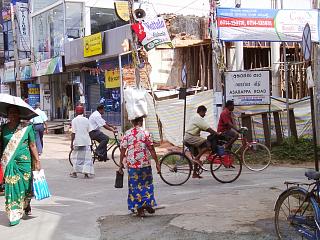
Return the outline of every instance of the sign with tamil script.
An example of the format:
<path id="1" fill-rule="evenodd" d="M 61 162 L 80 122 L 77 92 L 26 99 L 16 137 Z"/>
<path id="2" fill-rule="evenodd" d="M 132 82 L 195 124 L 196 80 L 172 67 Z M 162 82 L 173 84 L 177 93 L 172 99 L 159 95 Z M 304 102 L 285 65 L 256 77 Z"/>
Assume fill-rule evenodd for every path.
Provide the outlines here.
<path id="1" fill-rule="evenodd" d="M 226 101 L 233 100 L 235 104 L 239 106 L 244 105 L 266 105 L 270 104 L 270 71 L 231 71 L 224 73 L 225 77 L 225 91 Z"/>
<path id="2" fill-rule="evenodd" d="M 303 30 L 307 22 L 310 26 L 311 32 L 313 42 L 319 42 L 319 25 L 318 21 L 319 15 L 318 10 L 312 9 L 301 10 L 277 9 L 256 9 L 234 8 L 217 8 L 217 19 L 218 35 L 219 39 L 226 41 L 274 41 L 278 42 L 285 41 L 293 41 L 300 42 Z"/>
<path id="3" fill-rule="evenodd" d="M 84 37 L 83 39 L 84 55 L 82 56 L 86 57 L 89 57 L 102 54 L 103 52 L 102 37 L 102 33 L 98 33 L 88 36 Z"/>
<path id="4" fill-rule="evenodd" d="M 30 41 L 29 22 L 29 12 L 28 3 L 18 2 L 16 2 L 16 13 L 19 31 L 18 38 L 19 39 L 18 43 L 18 47 L 20 51 L 30 51 Z"/>
<path id="5" fill-rule="evenodd" d="M 154 48 L 159 45 L 163 44 L 167 44 L 172 47 L 172 43 L 164 20 L 162 17 L 160 17 L 147 21 L 132 24 L 132 28 L 135 32 L 139 40 L 147 51 L 148 51 Z"/>
<path id="6" fill-rule="evenodd" d="M 106 89 L 115 88 L 119 88 L 121 84 L 120 81 L 120 74 L 119 70 L 109 70 L 105 71 L 105 87 Z"/>

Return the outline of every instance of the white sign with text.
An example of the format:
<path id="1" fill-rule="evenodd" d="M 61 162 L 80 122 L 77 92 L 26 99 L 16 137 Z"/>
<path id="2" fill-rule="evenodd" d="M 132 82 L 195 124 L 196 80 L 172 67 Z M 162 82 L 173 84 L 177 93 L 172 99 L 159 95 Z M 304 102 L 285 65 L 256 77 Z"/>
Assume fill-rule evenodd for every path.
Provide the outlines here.
<path id="1" fill-rule="evenodd" d="M 259 104 L 262 105 L 266 105 L 270 104 L 270 84 L 269 71 L 232 71 L 230 72 L 225 72 L 225 82 L 226 100 L 233 100 L 235 104 L 239 106 L 244 105 L 255 105 Z"/>

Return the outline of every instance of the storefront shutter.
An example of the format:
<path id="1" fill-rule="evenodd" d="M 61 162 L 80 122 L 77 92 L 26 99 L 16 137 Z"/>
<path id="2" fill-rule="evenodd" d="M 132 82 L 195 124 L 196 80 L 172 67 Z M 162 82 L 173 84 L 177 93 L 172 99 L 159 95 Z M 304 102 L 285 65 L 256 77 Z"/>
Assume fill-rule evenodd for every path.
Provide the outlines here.
<path id="1" fill-rule="evenodd" d="M 94 112 L 99 104 L 100 100 L 100 85 L 96 84 L 92 85 L 89 85 L 89 93 L 88 91 L 89 99 L 89 108 Z"/>

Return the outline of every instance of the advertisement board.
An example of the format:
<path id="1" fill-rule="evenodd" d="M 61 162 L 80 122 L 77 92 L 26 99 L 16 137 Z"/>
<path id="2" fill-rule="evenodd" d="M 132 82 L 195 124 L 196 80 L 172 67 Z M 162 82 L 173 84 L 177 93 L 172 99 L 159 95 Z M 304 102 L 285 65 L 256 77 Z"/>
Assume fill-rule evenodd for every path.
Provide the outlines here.
<path id="1" fill-rule="evenodd" d="M 115 10 L 115 11 L 117 15 L 121 20 L 125 21 L 129 21 L 130 19 L 128 8 L 128 2 L 122 1 L 116 1 L 114 2 Z"/>
<path id="2" fill-rule="evenodd" d="M 120 74 L 119 70 L 108 70 L 106 71 L 105 72 L 105 88 L 119 88 L 120 86 Z"/>
<path id="3" fill-rule="evenodd" d="M 38 84 L 29 84 L 27 85 L 28 89 L 28 101 L 29 105 L 33 107 L 34 109 L 36 104 L 38 102 L 40 102 L 40 85 Z"/>
<path id="4" fill-rule="evenodd" d="M 139 40 L 147 51 L 148 51 L 154 48 L 159 45 L 163 44 L 167 44 L 172 47 L 172 43 L 164 20 L 161 16 L 152 20 L 141 22 L 134 24 L 132 24 L 132 28 L 135 32 L 137 35 Z"/>
<path id="5" fill-rule="evenodd" d="M 83 39 L 84 55 L 82 56 L 86 57 L 89 57 L 101 54 L 103 53 L 102 38 L 102 33 L 98 33 L 88 36 L 84 37 Z"/>
<path id="6" fill-rule="evenodd" d="M 43 60 L 44 61 L 34 62 L 32 65 L 32 77 L 36 77 L 46 75 L 47 75 L 64 72 L 63 71 L 63 66 L 62 57 L 60 56 L 49 59 Z"/>
<path id="7" fill-rule="evenodd" d="M 230 100 L 234 101 L 235 105 L 239 106 L 244 105 L 266 105 L 270 104 L 270 71 L 231 71 L 224 73 L 225 77 L 225 91 L 226 101 Z"/>
<path id="8" fill-rule="evenodd" d="M 314 10 L 310 9 L 306 10 L 259 9 L 230 8 L 217 8 L 217 19 L 218 35 L 219 39 L 226 41 L 288 41 L 286 42 L 295 41 L 300 42 L 303 30 L 306 23 L 309 23 L 311 29 L 312 41 L 315 42 L 319 42 L 319 26 L 318 19 L 319 15 L 318 10 Z"/>

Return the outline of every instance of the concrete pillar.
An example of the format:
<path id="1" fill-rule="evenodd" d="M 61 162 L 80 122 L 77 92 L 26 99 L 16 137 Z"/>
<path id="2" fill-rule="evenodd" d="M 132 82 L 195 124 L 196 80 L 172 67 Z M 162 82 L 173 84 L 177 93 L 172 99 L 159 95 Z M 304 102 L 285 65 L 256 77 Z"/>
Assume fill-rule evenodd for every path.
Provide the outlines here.
<path id="1" fill-rule="evenodd" d="M 85 36 L 91 35 L 91 28 L 90 13 L 90 7 L 85 7 L 84 10 L 85 8 L 84 13 L 84 22 L 85 32 Z"/>
<path id="2" fill-rule="evenodd" d="M 236 51 L 235 47 L 229 47 L 226 49 L 227 59 L 227 69 L 230 71 L 235 71 L 236 69 Z"/>
<path id="3" fill-rule="evenodd" d="M 281 96 L 280 79 L 279 73 L 279 69 L 280 63 L 279 65 L 280 59 L 280 43 L 278 42 L 272 42 L 271 45 L 271 62 L 272 80 L 272 96 L 276 97 L 280 97 Z"/>
<path id="4" fill-rule="evenodd" d="M 237 42 L 236 43 L 236 70 L 243 70 L 244 68 L 243 50 L 243 42 L 241 41 Z"/>

